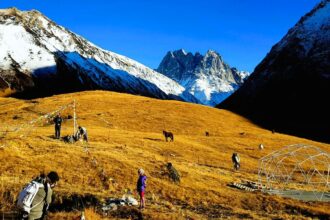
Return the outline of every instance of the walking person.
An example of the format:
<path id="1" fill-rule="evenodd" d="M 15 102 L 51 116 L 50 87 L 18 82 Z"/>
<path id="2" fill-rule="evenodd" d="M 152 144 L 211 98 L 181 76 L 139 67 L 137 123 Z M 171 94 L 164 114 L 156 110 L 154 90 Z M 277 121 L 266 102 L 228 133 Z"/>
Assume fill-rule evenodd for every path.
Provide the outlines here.
<path id="1" fill-rule="evenodd" d="M 137 183 L 137 192 L 139 193 L 140 199 L 140 204 L 139 208 L 142 209 L 146 208 L 145 207 L 145 196 L 146 182 L 147 178 L 145 174 L 143 169 L 141 167 L 138 171 L 139 177 Z"/>
<path id="2" fill-rule="evenodd" d="M 47 214 L 49 205 L 51 202 L 53 190 L 59 180 L 59 176 L 58 176 L 57 172 L 53 171 L 46 176 L 42 175 L 31 182 L 20 192 L 17 202 L 17 205 L 20 211 L 18 220 L 41 220 L 46 219 Z"/>
<path id="3" fill-rule="evenodd" d="M 59 112 L 54 119 L 53 121 L 55 125 L 55 138 L 58 139 L 60 138 L 61 124 L 63 120 Z"/>

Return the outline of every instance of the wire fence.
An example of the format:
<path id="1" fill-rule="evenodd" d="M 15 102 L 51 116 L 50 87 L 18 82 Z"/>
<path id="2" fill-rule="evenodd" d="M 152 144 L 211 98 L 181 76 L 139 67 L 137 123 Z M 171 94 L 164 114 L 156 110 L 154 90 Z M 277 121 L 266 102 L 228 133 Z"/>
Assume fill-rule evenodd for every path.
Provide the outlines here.
<path id="1" fill-rule="evenodd" d="M 42 115 L 26 123 L 16 126 L 11 127 L 7 127 L 4 131 L 0 131 L 0 138 L 5 138 L 5 140 L 8 135 L 8 139 L 12 137 L 8 134 L 15 133 L 19 133 L 21 135 L 18 137 L 23 137 L 30 134 L 40 127 L 40 123 L 44 123 L 51 124 L 54 117 L 58 114 L 71 107 L 73 111 L 73 120 L 74 118 L 73 127 L 74 135 L 75 133 L 77 124 L 76 105 L 75 99 L 74 101 L 55 110 Z M 83 150 L 86 154 L 91 168 L 95 169 L 98 177 L 104 189 L 108 190 L 110 186 L 109 180 L 111 180 L 105 170 L 104 164 L 96 158 L 90 150 L 90 146 L 88 142 L 82 141 Z M 21 177 L 17 176 L 10 176 L 0 175 L 0 193 L 4 193 L 8 190 L 7 187 L 9 185 L 13 186 L 18 189 L 22 185 L 23 181 Z M 19 213 L 16 211 L 0 211 L 0 220 L 8 219 L 16 219 Z M 111 127 L 113 125 L 104 118 L 100 116 L 99 119 Z M 7 143 L 0 143 L 0 148 L 5 147 Z M 85 183 L 88 183 L 88 178 L 80 180 Z M 15 200 L 10 199 L 11 202 Z"/>
<path id="2" fill-rule="evenodd" d="M 17 211 L 5 212 L 1 212 L 0 210 L 0 220 L 14 220 L 18 219 L 18 217 L 19 213 Z"/>

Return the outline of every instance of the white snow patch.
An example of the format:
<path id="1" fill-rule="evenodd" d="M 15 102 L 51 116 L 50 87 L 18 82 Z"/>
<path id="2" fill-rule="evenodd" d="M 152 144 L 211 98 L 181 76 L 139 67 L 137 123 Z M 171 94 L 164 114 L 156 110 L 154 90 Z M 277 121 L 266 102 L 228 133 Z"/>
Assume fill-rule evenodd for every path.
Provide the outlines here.
<path id="1" fill-rule="evenodd" d="M 0 54 L 1 68 L 6 69 L 10 69 L 11 59 L 8 57 L 10 56 L 19 64 L 22 70 L 31 70 L 33 71 L 37 69 L 48 67 L 56 65 L 53 55 L 44 49 L 40 47 L 35 45 L 34 38 L 23 27 L 11 24 L 6 25 L 0 25 L 0 43 L 1 41 L 0 49 L 1 47 Z"/>
<path id="2" fill-rule="evenodd" d="M 313 46 L 316 39 L 330 38 L 330 28 L 329 30 L 330 22 L 330 4 L 328 1 L 324 1 L 324 7 L 318 9 L 311 15 L 304 19 L 302 23 L 298 23 L 277 45 L 275 49 L 277 51 L 282 50 L 288 43 L 292 37 L 296 37 L 301 39 L 301 44 L 304 48 L 306 55 Z M 328 28 L 322 28 L 326 26 Z"/>
<path id="3" fill-rule="evenodd" d="M 16 21 L 9 19 L 3 24 L 0 25 L 0 66 L 3 68 L 10 68 L 11 63 L 8 57 L 8 53 L 24 69 L 32 71 L 43 68 L 56 66 L 54 53 L 62 52 L 73 62 L 78 63 L 90 71 L 91 76 L 96 80 L 102 82 L 103 76 L 97 76 L 102 69 L 111 78 L 115 78 L 124 75 L 120 77 L 130 83 L 134 77 L 127 77 L 127 74 L 147 81 L 155 85 L 166 94 L 171 95 L 180 96 L 184 99 L 190 101 L 194 98 L 187 97 L 188 93 L 184 93 L 186 89 L 171 79 L 133 60 L 121 55 L 108 51 L 104 50 L 97 46 L 87 41 L 83 38 L 69 31 L 64 28 L 49 21 L 49 19 L 41 15 L 37 15 L 40 25 L 35 27 L 31 27 L 33 32 L 38 36 L 37 39 L 42 46 L 35 42 L 35 38 L 28 32 Z M 27 19 L 35 19 L 36 14 L 29 15 L 29 12 L 23 12 L 24 16 L 31 16 Z M 89 60 L 83 60 L 80 55 L 85 58 Z"/>

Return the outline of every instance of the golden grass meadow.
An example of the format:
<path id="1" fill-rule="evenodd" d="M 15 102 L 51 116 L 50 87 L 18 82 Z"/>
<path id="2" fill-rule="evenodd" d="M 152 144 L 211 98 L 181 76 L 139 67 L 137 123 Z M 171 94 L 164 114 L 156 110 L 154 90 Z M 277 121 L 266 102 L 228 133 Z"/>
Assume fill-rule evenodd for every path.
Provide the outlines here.
<path id="1" fill-rule="evenodd" d="M 309 144 L 328 151 L 330 145 L 266 130 L 257 126 L 245 118 L 228 111 L 195 104 L 165 100 L 160 100 L 139 96 L 103 91 L 87 91 L 31 100 L 21 100 L 13 98 L 0 98 L 0 208 L 3 213 L 14 210 L 16 198 L 21 188 L 33 178 L 43 172 L 57 171 L 61 179 L 54 190 L 55 198 L 54 203 L 59 203 L 71 195 L 91 195 L 101 202 L 110 197 L 120 197 L 128 191 L 134 191 L 138 176 L 137 171 L 141 166 L 147 174 L 146 209 L 142 211 L 144 219 L 323 219 L 330 218 L 329 202 L 306 202 L 269 195 L 261 192 L 249 192 L 230 187 L 230 183 L 243 180 L 258 181 L 258 160 L 273 151 L 288 145 L 300 143 Z M 29 126 L 29 122 L 72 102 L 75 99 L 78 124 L 88 128 L 89 144 L 78 142 L 71 144 L 53 138 L 54 132 L 54 125 L 43 120 Z M 96 208 L 90 207 L 85 211 L 86 219 L 135 219 L 134 214 L 141 212 L 136 207 L 124 207 L 114 211 L 111 215 L 103 216 Z M 164 174 L 164 166 L 170 161 L 181 175 L 181 183 L 175 184 Z M 69 212 L 61 211 L 49 213 L 49 219 L 79 219 L 80 211 L 74 210 Z M 73 119 L 66 119 L 62 125 L 61 136 L 71 135 L 73 131 Z M 241 169 L 234 172 L 231 158 L 232 152 L 237 152 L 241 159 Z M 171 131 L 174 135 L 174 142 L 165 142 L 162 130 Z M 62 116 L 73 115 L 72 107 L 62 111 Z M 258 149 L 260 143 L 266 148 L 262 151 Z M 207 130 L 211 136 L 204 136 Z M 21 130 L 13 132 L 14 127 Z"/>

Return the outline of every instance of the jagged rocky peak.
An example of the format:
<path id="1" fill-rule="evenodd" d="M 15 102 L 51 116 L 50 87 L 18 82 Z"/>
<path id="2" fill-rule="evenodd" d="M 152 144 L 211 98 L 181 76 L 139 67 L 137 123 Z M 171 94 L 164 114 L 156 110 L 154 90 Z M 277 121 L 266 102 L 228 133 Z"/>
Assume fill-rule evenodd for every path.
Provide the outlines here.
<path id="1" fill-rule="evenodd" d="M 203 68 L 212 69 L 213 69 L 213 71 L 209 71 L 209 74 L 213 74 L 215 72 L 219 73 L 220 76 L 222 71 L 222 73 L 230 72 L 230 66 L 224 62 L 220 54 L 215 51 L 211 50 L 208 50 L 203 59 L 202 66 Z"/>
<path id="2" fill-rule="evenodd" d="M 168 77 L 178 79 L 182 79 L 183 76 L 182 73 L 191 71 L 195 68 L 198 63 L 197 59 L 201 59 L 200 58 L 197 54 L 197 57 L 195 56 L 191 53 L 187 53 L 182 49 L 174 51 L 170 51 L 166 54 L 161 63 L 157 69 L 157 71 L 164 74 L 164 73 L 168 73 L 168 75 L 166 74 Z"/>
<path id="3" fill-rule="evenodd" d="M 182 49 L 171 52 L 168 52 L 165 56 L 157 69 L 157 71 L 171 78 L 179 83 L 187 89 L 192 94 L 200 100 L 203 104 L 210 105 L 214 105 L 223 100 L 240 86 L 248 76 L 247 72 L 238 71 L 236 68 L 232 68 L 224 62 L 220 54 L 213 50 L 208 50 L 204 56 L 197 52 L 194 55 L 190 52 L 186 52 Z"/>
<path id="4" fill-rule="evenodd" d="M 193 75 L 195 68 L 204 68 L 204 69 L 208 68 L 219 69 L 224 68 L 228 70 L 229 66 L 223 62 L 222 58 L 217 52 L 212 50 L 208 50 L 204 57 L 197 51 L 194 56 L 191 52 L 186 52 L 182 49 L 174 51 L 169 51 L 165 56 L 157 69 L 158 72 L 168 75 L 173 76 L 178 79 L 181 78 L 183 73 L 189 72 Z"/>
<path id="5" fill-rule="evenodd" d="M 181 49 L 171 52 L 173 55 L 173 56 L 178 57 L 186 56 L 189 54 L 187 53 L 186 52 L 184 49 Z"/>
<path id="6" fill-rule="evenodd" d="M 22 22 L 25 25 L 36 26 L 42 28 L 42 23 L 40 19 L 37 18 L 41 17 L 46 18 L 46 17 L 42 15 L 39 11 L 35 10 L 25 11 L 21 11 L 14 7 L 6 9 L 0 9 L 0 21 L 10 20 L 18 22 Z"/>
<path id="7" fill-rule="evenodd" d="M 191 52 L 186 52 L 182 49 L 174 51 L 169 51 L 165 56 L 157 69 L 157 71 L 167 75 L 171 75 L 178 76 L 180 79 L 180 75 L 188 71 L 192 74 L 196 68 L 206 69 L 210 69 L 214 70 L 214 71 L 204 72 L 207 74 L 211 74 L 215 71 L 216 72 L 218 73 L 226 71 L 231 71 L 229 65 L 224 62 L 220 54 L 213 50 L 208 50 L 204 56 L 197 51 L 194 56 Z"/>
<path id="8" fill-rule="evenodd" d="M 205 55 L 206 58 L 212 57 L 212 58 L 221 60 L 223 63 L 221 55 L 217 52 L 213 50 L 208 50 Z"/>
<path id="9" fill-rule="evenodd" d="M 12 8 L 4 9 L 0 9 L 0 16 L 17 16 L 23 14 L 23 11 L 21 11 L 14 7 L 10 7 Z"/>

